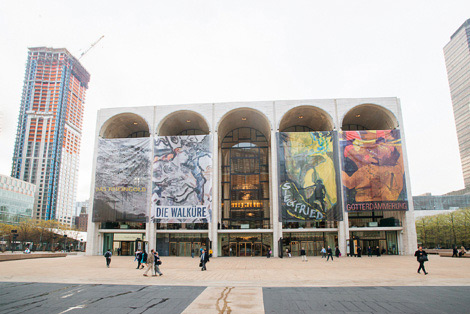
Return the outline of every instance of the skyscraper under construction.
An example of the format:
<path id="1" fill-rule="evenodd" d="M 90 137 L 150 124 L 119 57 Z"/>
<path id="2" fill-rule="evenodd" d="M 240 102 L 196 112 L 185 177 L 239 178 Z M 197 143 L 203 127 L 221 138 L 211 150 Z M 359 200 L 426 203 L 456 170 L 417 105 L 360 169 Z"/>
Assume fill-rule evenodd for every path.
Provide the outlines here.
<path id="1" fill-rule="evenodd" d="M 76 58 L 65 49 L 38 47 L 29 49 L 20 109 L 11 176 L 37 185 L 36 200 L 32 218 L 47 220 L 54 219 L 66 224 L 71 224 L 76 193 L 85 96 L 90 78 L 89 74 Z"/>

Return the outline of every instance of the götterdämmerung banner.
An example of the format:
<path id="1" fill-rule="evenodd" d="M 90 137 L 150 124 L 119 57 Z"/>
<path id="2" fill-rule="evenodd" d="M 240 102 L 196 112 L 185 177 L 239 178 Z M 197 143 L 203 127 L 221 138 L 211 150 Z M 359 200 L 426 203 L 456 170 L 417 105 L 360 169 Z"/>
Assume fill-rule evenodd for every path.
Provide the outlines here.
<path id="1" fill-rule="evenodd" d="M 151 151 L 149 138 L 128 138 L 124 139 L 99 139 L 95 179 L 94 206 L 92 222 L 147 222 L 147 217 L 149 198 L 150 164 L 150 155 Z"/>
<path id="2" fill-rule="evenodd" d="M 335 170 L 335 164 L 338 164 L 335 146 L 337 143 L 336 132 L 330 131 L 326 132 L 306 132 L 278 133 L 279 159 L 279 204 L 282 220 L 289 222 L 301 221 L 342 220 L 342 215 L 338 203 L 339 179 Z"/>
<path id="3" fill-rule="evenodd" d="M 212 187 L 212 147 L 210 135 L 198 135 L 196 136 L 160 136 L 155 139 L 152 185 L 152 218 L 155 222 L 166 223 L 202 223 L 209 222 L 211 217 Z"/>
<path id="4" fill-rule="evenodd" d="M 385 211 L 408 210 L 408 205 L 405 181 L 405 175 L 402 151 L 401 138 L 399 130 L 380 130 L 376 131 L 342 131 L 340 143 L 343 169 L 342 178 L 345 197 L 345 210 L 350 211 Z"/>

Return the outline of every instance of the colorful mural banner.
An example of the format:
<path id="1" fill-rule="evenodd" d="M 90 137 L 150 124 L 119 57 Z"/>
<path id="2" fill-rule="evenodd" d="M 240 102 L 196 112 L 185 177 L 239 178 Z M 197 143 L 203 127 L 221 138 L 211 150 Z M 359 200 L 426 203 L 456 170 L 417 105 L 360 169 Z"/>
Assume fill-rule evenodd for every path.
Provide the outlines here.
<path id="1" fill-rule="evenodd" d="M 154 222 L 165 223 L 205 223 L 210 221 L 212 198 L 212 143 L 210 135 L 195 135 L 193 136 L 160 136 L 155 139 L 152 184 L 152 209 L 151 216 Z"/>
<path id="2" fill-rule="evenodd" d="M 149 190 L 151 157 L 150 138 L 127 138 L 125 139 L 99 139 L 95 177 L 95 187 L 93 205 L 93 222 L 147 222 L 150 196 Z"/>
<path id="3" fill-rule="evenodd" d="M 342 213 L 338 204 L 339 178 L 335 170 L 338 160 L 336 152 L 337 140 L 337 133 L 332 131 L 324 132 L 281 132 L 277 134 L 279 156 L 278 160 L 279 180 L 279 199 L 280 219 L 285 222 L 305 221 L 342 220 Z"/>
<path id="4" fill-rule="evenodd" d="M 350 212 L 371 211 L 403 211 L 408 210 L 408 204 L 401 138 L 399 130 L 376 130 L 372 131 L 341 131 L 340 147 L 342 160 L 342 179 L 345 198 L 345 210 Z"/>

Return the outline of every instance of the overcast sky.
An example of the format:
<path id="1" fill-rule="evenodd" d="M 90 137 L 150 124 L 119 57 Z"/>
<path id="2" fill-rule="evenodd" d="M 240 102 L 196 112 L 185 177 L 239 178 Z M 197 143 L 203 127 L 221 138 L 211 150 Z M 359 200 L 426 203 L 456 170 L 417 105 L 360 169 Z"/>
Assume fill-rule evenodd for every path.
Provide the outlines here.
<path id="1" fill-rule="evenodd" d="M 397 97 L 401 98 L 413 195 L 429 192 L 440 194 L 463 188 L 463 179 L 443 53 L 443 47 L 461 24 L 470 17 L 470 1 L 243 1 L 61 1 L 2 1 L 0 5 L 0 108 L 2 115 L 0 141 L 0 174 L 10 174 L 28 47 L 44 46 L 67 49 L 77 57 L 101 36 L 106 36 L 80 60 L 91 75 L 85 106 L 77 202 L 89 198 L 96 117 L 97 111 L 101 108 L 215 102 L 362 97 Z"/>

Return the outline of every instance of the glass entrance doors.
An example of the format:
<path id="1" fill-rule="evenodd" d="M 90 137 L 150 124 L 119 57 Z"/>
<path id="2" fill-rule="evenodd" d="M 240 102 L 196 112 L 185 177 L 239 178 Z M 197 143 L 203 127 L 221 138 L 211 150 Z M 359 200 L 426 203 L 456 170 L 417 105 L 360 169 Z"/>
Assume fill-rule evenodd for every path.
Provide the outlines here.
<path id="1" fill-rule="evenodd" d="M 191 249 L 192 247 L 191 242 L 170 242 L 170 256 L 191 256 Z M 194 249 L 195 254 L 197 254 L 197 250 L 200 246 L 201 245 L 197 246 L 193 246 L 193 251 Z"/>
<path id="2" fill-rule="evenodd" d="M 267 248 L 263 248 L 263 244 L 260 242 L 253 243 L 249 242 L 238 242 L 240 243 L 231 242 L 229 245 L 229 256 L 249 257 L 254 256 L 261 256 L 267 253 Z"/>

